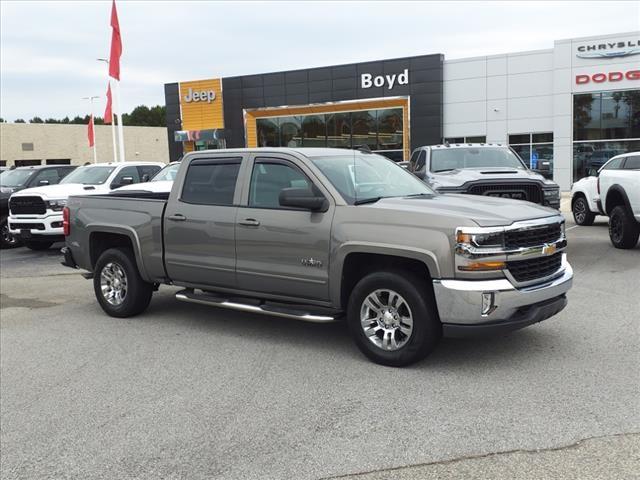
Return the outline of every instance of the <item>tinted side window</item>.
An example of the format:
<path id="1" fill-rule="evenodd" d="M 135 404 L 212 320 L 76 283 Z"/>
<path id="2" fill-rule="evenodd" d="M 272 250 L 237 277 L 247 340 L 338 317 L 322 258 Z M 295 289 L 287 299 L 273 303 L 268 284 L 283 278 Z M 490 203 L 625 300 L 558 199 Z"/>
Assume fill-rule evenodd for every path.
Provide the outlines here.
<path id="1" fill-rule="evenodd" d="M 139 166 L 135 167 L 137 168 L 140 179 L 142 179 L 145 174 L 149 179 L 155 175 L 160 169 L 162 167 L 151 165 L 146 165 L 144 166 Z"/>
<path id="2" fill-rule="evenodd" d="M 184 184 L 181 199 L 183 202 L 207 205 L 220 205 L 229 206 L 233 205 L 233 201 L 237 179 L 240 167 L 240 160 L 232 161 L 225 161 L 195 160 L 189 165 Z"/>
<path id="3" fill-rule="evenodd" d="M 60 178 L 61 179 L 62 179 L 67 175 L 74 170 L 75 167 L 70 168 L 68 167 L 64 168 L 56 168 L 57 171 Z"/>
<path id="4" fill-rule="evenodd" d="M 426 151 L 422 150 L 418 158 L 416 166 L 416 171 L 420 171 L 420 170 L 424 169 L 426 161 Z"/>
<path id="5" fill-rule="evenodd" d="M 628 170 L 639 169 L 640 169 L 640 155 L 635 155 L 633 156 L 626 157 L 626 159 L 624 165 L 624 169 Z"/>
<path id="6" fill-rule="evenodd" d="M 124 168 L 119 172 L 114 180 L 113 179 L 112 185 L 118 184 L 122 183 L 123 177 L 132 177 L 134 183 L 139 183 L 140 179 L 137 168 L 134 166 L 130 166 Z"/>
<path id="7" fill-rule="evenodd" d="M 57 169 L 46 169 L 40 171 L 36 176 L 31 185 L 37 186 L 41 181 L 46 181 L 50 185 L 58 184 L 61 179 L 58 173 Z"/>
<path id="8" fill-rule="evenodd" d="M 276 209 L 280 208 L 279 197 L 281 190 L 285 188 L 301 188 L 312 189 L 312 185 L 305 175 L 299 170 L 291 165 L 280 163 L 275 163 L 261 162 L 254 165 L 251 179 L 249 199 L 249 207 L 270 208 Z"/>
<path id="9" fill-rule="evenodd" d="M 624 158 L 618 158 L 613 160 L 612 160 L 603 167 L 603 170 L 607 170 L 620 169 Z"/>

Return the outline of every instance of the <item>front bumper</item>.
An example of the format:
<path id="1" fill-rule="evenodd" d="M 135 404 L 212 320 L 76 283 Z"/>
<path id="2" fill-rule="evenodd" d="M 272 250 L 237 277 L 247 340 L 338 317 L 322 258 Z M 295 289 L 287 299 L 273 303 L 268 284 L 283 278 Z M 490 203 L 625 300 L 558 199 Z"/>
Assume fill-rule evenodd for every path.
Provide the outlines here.
<path id="1" fill-rule="evenodd" d="M 514 330 L 546 319 L 562 310 L 566 304 L 566 292 L 572 287 L 573 271 L 565 257 L 559 276 L 541 283 L 518 288 L 506 279 L 474 281 L 464 280 L 433 280 L 433 286 L 444 335 L 457 336 L 480 332 L 492 333 L 498 330 Z"/>
<path id="2" fill-rule="evenodd" d="M 62 223 L 63 221 L 62 212 L 53 214 L 45 215 L 36 217 L 30 216 L 11 215 L 8 220 L 9 230 L 11 234 L 19 236 L 45 240 L 45 237 L 55 237 L 58 239 L 63 238 L 63 228 Z"/>

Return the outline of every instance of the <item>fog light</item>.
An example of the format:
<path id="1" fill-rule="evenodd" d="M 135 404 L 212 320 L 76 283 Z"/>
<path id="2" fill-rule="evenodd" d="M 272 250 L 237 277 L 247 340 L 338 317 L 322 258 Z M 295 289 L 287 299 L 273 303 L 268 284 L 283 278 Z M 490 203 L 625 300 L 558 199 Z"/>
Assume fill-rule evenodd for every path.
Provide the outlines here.
<path id="1" fill-rule="evenodd" d="M 482 308 L 481 312 L 482 316 L 487 316 L 491 314 L 496 308 L 495 301 L 495 294 L 492 292 L 482 293 Z"/>

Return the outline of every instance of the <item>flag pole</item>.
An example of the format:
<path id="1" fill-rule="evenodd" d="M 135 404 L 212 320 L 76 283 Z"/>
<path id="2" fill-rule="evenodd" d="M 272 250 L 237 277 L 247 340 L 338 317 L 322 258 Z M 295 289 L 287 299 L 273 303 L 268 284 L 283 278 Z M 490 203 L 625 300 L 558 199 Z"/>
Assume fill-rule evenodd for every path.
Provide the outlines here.
<path id="1" fill-rule="evenodd" d="M 113 105 L 111 105 L 111 127 L 112 137 L 113 159 L 116 164 L 118 162 L 118 158 L 116 140 L 116 135 L 117 137 L 116 131 L 115 116 L 114 114 Z M 97 58 L 96 60 L 107 64 L 107 67 L 109 64 L 109 60 L 105 58 Z M 110 87 L 111 81 L 109 77 L 108 87 L 110 92 Z"/>
<path id="2" fill-rule="evenodd" d="M 120 98 L 121 96 L 120 85 L 120 81 L 114 81 L 116 93 L 116 106 L 118 113 L 119 118 L 118 125 L 119 147 L 119 162 L 126 162 L 125 153 L 124 143 L 123 122 L 123 117 L 121 107 L 121 102 Z"/>

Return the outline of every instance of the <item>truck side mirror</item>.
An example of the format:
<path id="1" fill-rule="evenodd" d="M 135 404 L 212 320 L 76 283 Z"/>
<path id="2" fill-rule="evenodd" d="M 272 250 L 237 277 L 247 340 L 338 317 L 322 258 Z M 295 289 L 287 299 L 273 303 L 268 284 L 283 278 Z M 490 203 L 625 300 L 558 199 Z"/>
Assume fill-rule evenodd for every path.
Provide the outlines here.
<path id="1" fill-rule="evenodd" d="M 328 203 L 324 196 L 316 194 L 310 190 L 305 188 L 285 188 L 280 191 L 279 198 L 279 204 L 284 207 L 300 208 L 312 211 L 326 211 L 328 208 Z"/>
<path id="2" fill-rule="evenodd" d="M 141 182 L 147 182 L 151 179 L 150 178 L 149 174 L 144 174 L 141 179 Z"/>
<path id="3" fill-rule="evenodd" d="M 420 170 L 412 172 L 415 176 L 424 181 L 426 177 L 426 171 L 427 170 L 424 169 Z"/>

